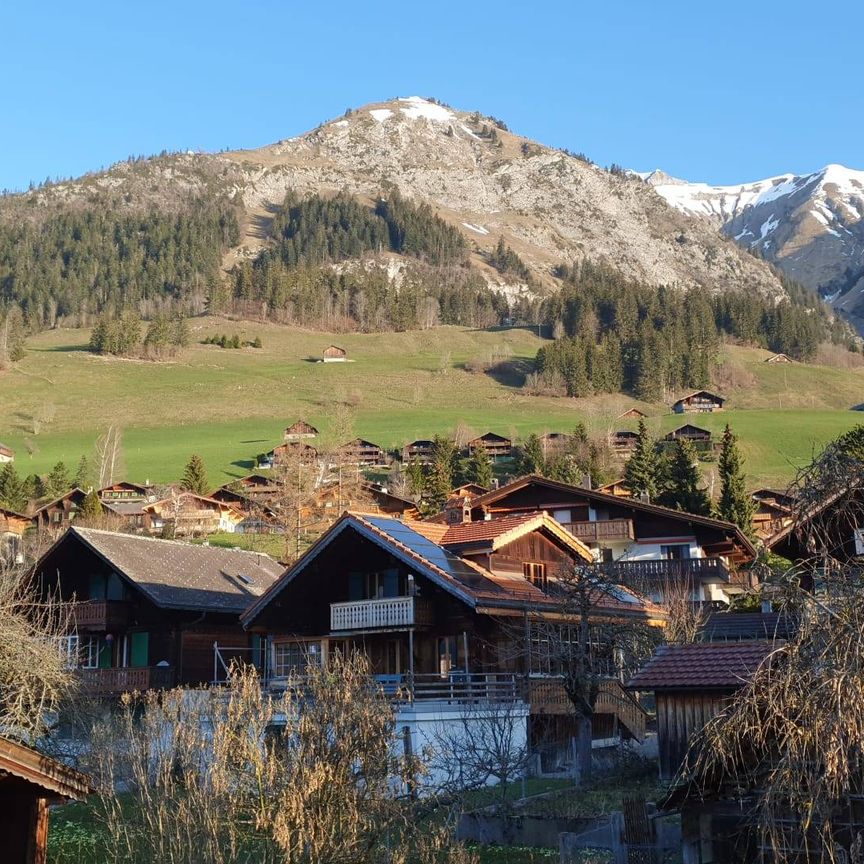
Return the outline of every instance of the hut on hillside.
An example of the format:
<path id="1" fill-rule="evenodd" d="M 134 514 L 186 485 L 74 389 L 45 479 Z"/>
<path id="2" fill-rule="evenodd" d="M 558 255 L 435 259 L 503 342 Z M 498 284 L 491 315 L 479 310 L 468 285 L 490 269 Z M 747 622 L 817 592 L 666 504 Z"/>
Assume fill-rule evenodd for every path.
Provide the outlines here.
<path id="1" fill-rule="evenodd" d="M 341 347 L 334 345 L 329 345 L 322 351 L 321 362 L 346 362 L 348 359 L 347 350 Z"/>
<path id="2" fill-rule="evenodd" d="M 725 402 L 725 398 L 717 395 L 705 390 L 700 390 L 688 394 L 680 398 L 672 406 L 673 413 L 709 413 L 722 410 Z"/>
<path id="3" fill-rule="evenodd" d="M 308 439 L 316 438 L 319 433 L 315 427 L 303 420 L 298 420 L 284 429 L 283 440 L 287 442 Z"/>

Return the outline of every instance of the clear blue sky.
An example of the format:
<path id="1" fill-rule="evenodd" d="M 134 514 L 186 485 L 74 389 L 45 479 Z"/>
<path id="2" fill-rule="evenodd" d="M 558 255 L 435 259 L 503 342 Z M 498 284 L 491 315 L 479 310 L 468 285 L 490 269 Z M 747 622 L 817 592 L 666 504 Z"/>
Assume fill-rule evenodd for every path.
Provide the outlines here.
<path id="1" fill-rule="evenodd" d="M 257 146 L 300 133 L 351 107 L 400 95 L 433 95 L 456 107 L 500 116 L 513 130 L 548 144 L 583 151 L 601 164 L 617 163 L 642 170 L 658 167 L 689 179 L 732 183 L 789 171 L 810 171 L 833 161 L 864 169 L 864 5 L 858 0 L 804 3 L 799 0 L 667 0 L 509 3 L 480 0 L 386 2 L 266 0 L 189 0 L 126 2 L 3 0 L 0 4 L 0 188 L 19 188 L 48 177 L 76 175 L 133 155 L 188 148 L 211 150 Z"/>

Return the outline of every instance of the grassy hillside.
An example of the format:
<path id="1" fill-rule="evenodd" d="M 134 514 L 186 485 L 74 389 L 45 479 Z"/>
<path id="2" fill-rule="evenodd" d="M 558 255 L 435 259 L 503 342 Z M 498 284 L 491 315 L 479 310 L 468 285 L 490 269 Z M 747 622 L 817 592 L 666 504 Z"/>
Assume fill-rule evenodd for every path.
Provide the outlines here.
<path id="1" fill-rule="evenodd" d="M 251 467 L 254 456 L 279 442 L 284 425 L 302 416 L 327 433 L 338 404 L 350 406 L 355 433 L 386 446 L 398 446 L 415 438 L 450 432 L 459 421 L 481 434 L 488 429 L 519 437 L 531 431 L 566 430 L 580 419 L 596 432 L 617 427 L 616 416 L 634 401 L 621 396 L 574 400 L 526 396 L 516 387 L 542 340 L 528 330 L 480 331 L 449 327 L 410 333 L 337 335 L 300 331 L 264 324 L 198 318 L 192 325 L 194 343 L 177 362 L 157 363 L 95 356 L 86 351 L 87 331 L 57 330 L 31 339 L 28 353 L 13 372 L 0 373 L 0 439 L 16 447 L 20 472 L 44 472 L 60 458 L 72 467 L 83 453 L 91 454 L 96 437 L 114 422 L 123 429 L 126 472 L 131 479 L 169 480 L 178 477 L 191 452 L 203 456 L 213 481 L 241 475 Z M 864 418 L 848 408 L 862 401 L 864 372 L 795 364 L 776 366 L 763 363 L 767 352 L 727 347 L 720 381 L 732 409 L 720 415 L 700 417 L 696 422 L 719 432 L 728 420 L 742 438 L 753 483 L 781 483 L 825 441 Z M 262 340 L 263 348 L 234 350 L 198 344 L 205 336 L 224 332 Z M 354 363 L 318 364 L 306 360 L 332 341 L 346 348 Z M 647 406 L 655 432 L 667 431 L 683 421 L 661 406 Z M 467 372 L 464 364 L 492 366 L 489 372 Z"/>

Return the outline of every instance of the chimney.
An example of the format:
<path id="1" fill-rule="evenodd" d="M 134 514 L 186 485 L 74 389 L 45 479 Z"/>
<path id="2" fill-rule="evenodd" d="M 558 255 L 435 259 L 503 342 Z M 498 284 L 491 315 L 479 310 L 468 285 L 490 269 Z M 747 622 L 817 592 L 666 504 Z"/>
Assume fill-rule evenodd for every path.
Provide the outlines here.
<path id="1" fill-rule="evenodd" d="M 444 506 L 447 524 L 452 525 L 461 524 L 467 522 L 471 522 L 471 511 L 470 500 L 467 496 L 453 495 L 447 501 Z"/>

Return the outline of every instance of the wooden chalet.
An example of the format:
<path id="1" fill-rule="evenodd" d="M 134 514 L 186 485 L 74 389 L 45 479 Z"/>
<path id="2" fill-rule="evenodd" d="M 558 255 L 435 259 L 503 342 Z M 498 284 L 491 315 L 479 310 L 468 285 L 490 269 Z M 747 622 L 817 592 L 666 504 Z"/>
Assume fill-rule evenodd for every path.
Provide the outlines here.
<path id="1" fill-rule="evenodd" d="M 489 489 L 476 483 L 470 482 L 454 488 L 451 492 L 451 495 L 460 495 L 472 498 L 476 496 L 484 494 L 490 491 Z"/>
<path id="2" fill-rule="evenodd" d="M 78 510 L 83 503 L 86 493 L 81 488 L 74 488 L 63 495 L 37 508 L 33 514 L 33 518 L 37 527 L 41 530 L 64 530 L 73 522 Z"/>
<path id="3" fill-rule="evenodd" d="M 494 462 L 502 459 L 506 459 L 512 457 L 512 442 L 510 439 L 492 432 L 488 432 L 483 435 L 468 442 L 467 447 L 469 454 L 473 454 L 476 449 L 480 447 L 484 448 L 490 460 Z"/>
<path id="4" fill-rule="evenodd" d="M 551 588 L 562 563 L 592 560 L 590 550 L 545 513 L 451 526 L 349 512 L 345 514 L 241 617 L 245 626 L 268 642 L 267 680 L 277 688 L 311 662 L 324 663 L 333 652 L 364 651 L 384 689 L 419 711 L 422 705 L 446 702 L 449 713 L 489 701 L 525 700 L 530 704 L 531 732 L 536 741 L 565 726 L 573 713 L 547 657 L 514 647 L 533 622 L 561 607 Z M 598 707 L 598 735 L 606 738 L 614 713 L 621 725 L 640 738 L 644 728 L 644 711 L 614 681 L 614 659 L 609 655 L 610 679 Z M 597 620 L 638 620 L 663 626 L 663 612 L 624 588 L 622 595 L 605 595 L 592 610 Z"/>
<path id="5" fill-rule="evenodd" d="M 61 642 L 69 663 L 79 671 L 83 687 L 97 695 L 114 695 L 130 690 L 204 684 L 214 680 L 214 642 L 234 649 L 234 655 L 249 660 L 257 644 L 239 625 L 239 614 L 274 583 L 284 568 L 264 554 L 76 527 L 70 528 L 37 563 L 34 572 L 41 589 L 73 602 L 74 630 Z"/>
<path id="6" fill-rule="evenodd" d="M 712 435 L 711 431 L 691 424 L 685 424 L 668 433 L 663 440 L 667 442 L 675 442 L 682 439 L 693 443 L 710 443 L 712 439 Z"/>
<path id="7" fill-rule="evenodd" d="M 367 440 L 358 438 L 339 447 L 339 460 L 342 465 L 354 465 L 364 467 L 372 467 L 383 466 L 387 464 L 387 458 L 384 449 L 378 445 Z"/>
<path id="8" fill-rule="evenodd" d="M 14 462 L 15 456 L 15 451 L 10 447 L 0 441 L 0 464 L 9 463 Z"/>
<path id="9" fill-rule="evenodd" d="M 754 534 L 763 540 L 773 536 L 793 522 L 795 499 L 786 493 L 769 489 L 759 489 L 750 494 L 755 506 L 752 519 Z"/>
<path id="10" fill-rule="evenodd" d="M 298 420 L 284 429 L 283 439 L 285 442 L 296 441 L 306 439 L 313 439 L 317 437 L 319 433 L 317 428 L 303 420 Z"/>
<path id="11" fill-rule="evenodd" d="M 603 492 L 618 497 L 631 497 L 632 493 L 626 484 L 623 478 L 622 478 L 597 487 L 597 491 Z"/>
<path id="12" fill-rule="evenodd" d="M 0 737 L 0 833 L 3 845 L 2 859 L 5 864 L 44 864 L 48 859 L 47 849 L 50 806 L 74 800 L 83 800 L 94 791 L 88 777 L 45 755 L 8 738 Z"/>
<path id="13" fill-rule="evenodd" d="M 673 412 L 678 414 L 687 413 L 708 413 L 722 410 L 726 399 L 722 397 L 705 390 L 700 390 L 688 394 L 677 400 L 672 406 Z"/>
<path id="14" fill-rule="evenodd" d="M 292 463 L 297 459 L 306 464 L 311 464 L 318 459 L 318 450 L 313 446 L 302 441 L 291 441 L 279 445 L 258 459 L 258 468 L 270 469 Z"/>
<path id="15" fill-rule="evenodd" d="M 99 489 L 97 494 L 103 503 L 122 502 L 140 502 L 150 500 L 156 500 L 156 493 L 153 486 L 121 481 Z"/>
<path id="16" fill-rule="evenodd" d="M 245 514 L 235 506 L 226 502 L 184 491 L 165 499 L 144 505 L 142 509 L 145 521 L 142 527 L 152 534 L 169 533 L 176 537 L 201 536 L 218 532 L 234 532 L 238 524 L 243 521 Z"/>
<path id="17" fill-rule="evenodd" d="M 402 450 L 402 461 L 407 464 L 412 463 L 418 463 L 422 465 L 426 465 L 431 464 L 434 458 L 434 441 L 426 439 L 418 439 L 404 446 Z"/>
<path id="18" fill-rule="evenodd" d="M 609 443 L 612 449 L 618 453 L 629 453 L 636 449 L 639 437 L 636 432 L 629 430 L 619 430 L 612 433 L 609 438 Z"/>
<path id="19" fill-rule="evenodd" d="M 420 513 L 416 502 L 409 498 L 397 494 L 378 484 L 368 483 L 361 484 L 362 494 L 370 500 L 373 505 L 373 512 L 395 516 L 404 520 L 412 521 L 420 519 Z"/>
<path id="20" fill-rule="evenodd" d="M 16 560 L 21 550 L 21 541 L 26 531 L 34 526 L 34 521 L 31 517 L 0 507 L 0 566 L 10 564 Z"/>
<path id="21" fill-rule="evenodd" d="M 548 459 L 565 453 L 572 437 L 566 433 L 554 432 L 541 435 L 539 439 L 544 458 Z"/>
<path id="22" fill-rule="evenodd" d="M 323 349 L 321 357 L 321 362 L 327 363 L 330 362 L 346 362 L 348 358 L 346 349 L 335 345 L 330 345 Z"/>
<path id="23" fill-rule="evenodd" d="M 208 497 L 228 505 L 241 512 L 245 518 L 242 524 L 246 524 L 250 518 L 270 523 L 275 517 L 280 498 L 283 494 L 281 485 L 271 477 L 260 474 L 251 474 L 218 487 Z"/>
<path id="24" fill-rule="evenodd" d="M 731 596 L 749 587 L 749 574 L 740 568 L 755 559 L 756 550 L 736 525 L 712 518 L 699 516 L 643 502 L 638 499 L 570 485 L 534 475 L 529 475 L 471 500 L 468 508 L 458 508 L 454 515 L 442 513 L 434 520 L 447 523 L 448 518 L 474 522 L 521 514 L 546 512 L 591 549 L 595 559 L 645 595 L 659 601 L 673 584 L 689 583 L 695 601 L 727 603 Z"/>

